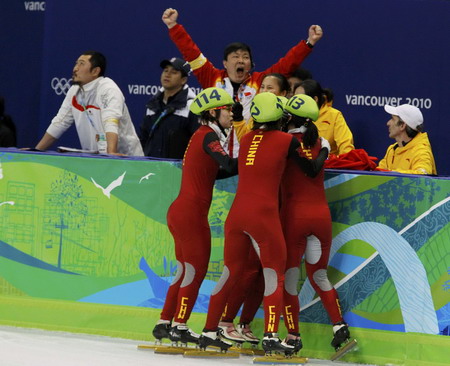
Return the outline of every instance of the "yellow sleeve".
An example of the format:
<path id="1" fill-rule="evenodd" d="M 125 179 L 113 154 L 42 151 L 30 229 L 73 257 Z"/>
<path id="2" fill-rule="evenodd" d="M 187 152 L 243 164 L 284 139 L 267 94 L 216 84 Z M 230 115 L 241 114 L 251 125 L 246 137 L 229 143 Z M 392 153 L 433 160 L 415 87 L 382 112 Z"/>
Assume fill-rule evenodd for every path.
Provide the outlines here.
<path id="1" fill-rule="evenodd" d="M 386 160 L 387 162 L 386 156 L 382 159 L 381 159 L 378 165 L 378 166 L 380 169 L 389 170 L 387 166 Z"/>
<path id="2" fill-rule="evenodd" d="M 353 137 L 352 133 L 345 120 L 341 112 L 339 110 L 335 121 L 334 135 L 334 139 L 338 150 L 338 155 L 343 154 L 355 149 L 353 142 Z"/>
<path id="3" fill-rule="evenodd" d="M 249 132 L 253 126 L 253 120 L 251 117 L 247 122 L 244 118 L 244 120 L 236 122 L 237 121 L 233 121 L 233 126 L 235 130 L 238 140 L 239 141 L 240 141 L 242 136 Z"/>
<path id="4" fill-rule="evenodd" d="M 392 155 L 394 152 L 393 146 L 396 144 L 393 144 L 389 146 L 385 154 L 384 158 L 379 161 L 378 168 L 386 170 L 391 170 L 391 165 L 393 164 L 389 164 L 389 161 L 392 161 Z"/>

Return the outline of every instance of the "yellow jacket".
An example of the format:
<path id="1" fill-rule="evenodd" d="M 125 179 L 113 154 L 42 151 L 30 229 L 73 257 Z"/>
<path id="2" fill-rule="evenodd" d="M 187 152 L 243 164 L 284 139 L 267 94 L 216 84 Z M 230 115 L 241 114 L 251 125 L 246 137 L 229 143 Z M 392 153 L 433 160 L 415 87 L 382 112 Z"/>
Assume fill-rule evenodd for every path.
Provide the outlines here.
<path id="1" fill-rule="evenodd" d="M 379 168 L 407 174 L 437 174 L 436 165 L 427 133 L 419 133 L 405 146 L 401 147 L 400 148 L 396 142 L 388 147 L 385 157 L 379 162 Z"/>
<path id="2" fill-rule="evenodd" d="M 347 124 L 342 114 L 339 110 L 332 108 L 331 103 L 324 103 L 319 111 L 319 117 L 315 123 L 318 129 L 320 137 L 324 137 L 330 143 L 331 149 L 330 154 L 340 155 L 348 152 L 354 149 L 352 133 Z"/>
<path id="3" fill-rule="evenodd" d="M 233 126 L 235 130 L 238 140 L 239 141 L 241 140 L 242 136 L 249 132 L 252 129 L 253 125 L 253 119 L 251 116 L 248 121 L 248 122 L 244 119 L 241 121 L 233 121 Z"/>

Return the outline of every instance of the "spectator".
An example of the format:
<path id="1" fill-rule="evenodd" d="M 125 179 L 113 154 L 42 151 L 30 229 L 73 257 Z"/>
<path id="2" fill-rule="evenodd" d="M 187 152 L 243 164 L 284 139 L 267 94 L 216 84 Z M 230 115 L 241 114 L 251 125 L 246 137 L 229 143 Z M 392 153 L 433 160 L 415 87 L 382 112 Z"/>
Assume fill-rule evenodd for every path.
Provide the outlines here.
<path id="1" fill-rule="evenodd" d="M 312 79 L 313 77 L 310 71 L 301 67 L 298 68 L 298 69 L 294 71 L 290 77 L 289 76 L 288 80 L 290 87 L 288 94 L 286 96 L 287 98 L 291 98 L 294 94 L 295 89 L 298 87 L 301 82 L 308 79 Z"/>
<path id="2" fill-rule="evenodd" d="M 266 92 L 270 92 L 280 97 L 286 97 L 289 90 L 289 85 L 288 81 L 284 75 L 277 73 L 271 73 L 265 75 L 262 80 L 258 93 Z M 233 117 L 234 119 L 233 126 L 236 132 L 239 141 L 243 135 L 251 130 L 253 126 L 253 120 L 251 117 L 246 121 L 243 116 L 243 109 L 242 105 L 237 101 L 233 106 Z"/>
<path id="3" fill-rule="evenodd" d="M 430 142 L 427 133 L 423 132 L 423 116 L 419 108 L 408 104 L 404 104 L 397 107 L 385 105 L 384 110 L 392 116 L 387 123 L 389 130 L 389 137 L 395 139 L 397 142 L 389 146 L 384 158 L 379 163 L 378 170 L 387 170 L 410 174 L 437 174 L 435 162 Z"/>
<path id="4" fill-rule="evenodd" d="M 313 98 L 319 106 L 319 117 L 315 123 L 319 131 L 319 136 L 327 139 L 330 144 L 331 148 L 330 154 L 339 155 L 346 153 L 354 149 L 352 133 L 340 111 L 332 107 L 333 97 L 333 92 L 329 89 L 322 89 L 321 85 L 316 80 L 308 79 L 300 83 L 300 85 L 295 89 L 295 94 L 305 94 Z"/>
<path id="5" fill-rule="evenodd" d="M 114 81 L 104 76 L 106 68 L 106 59 L 101 53 L 94 51 L 89 51 L 83 53 L 77 60 L 73 69 L 72 80 L 73 85 L 69 90 L 57 114 L 53 119 L 44 136 L 36 146 L 37 150 L 46 150 L 75 122 L 82 149 L 104 153 L 124 155 L 143 156 L 143 151 L 127 108 L 123 94 Z"/>
<path id="6" fill-rule="evenodd" d="M 17 146 L 16 128 L 14 122 L 10 116 L 5 114 L 5 102 L 4 98 L 0 96 L 0 147 L 13 147 Z"/>
<path id="7" fill-rule="evenodd" d="M 195 97 L 195 93 L 190 90 L 187 84 L 188 76 L 191 71 L 189 63 L 179 58 L 174 58 L 167 60 L 163 60 L 160 65 L 163 70 L 161 76 L 161 81 L 162 89 L 148 102 L 146 115 L 142 124 L 140 138 L 145 156 L 176 159 L 182 159 L 190 138 L 199 126 L 198 117 L 189 110 L 190 105 Z"/>
<path id="8" fill-rule="evenodd" d="M 162 19 L 169 29 L 169 35 L 185 59 L 190 63 L 194 73 L 203 88 L 215 86 L 225 89 L 234 99 L 242 104 L 244 109 L 244 117 L 247 121 L 250 116 L 249 112 L 251 102 L 258 90 L 265 74 L 272 73 L 280 73 L 287 77 L 296 69 L 311 52 L 314 45 L 321 39 L 323 33 L 320 25 L 312 25 L 309 29 L 307 41 L 302 41 L 295 46 L 282 58 L 275 64 L 262 72 L 250 72 L 254 66 L 250 47 L 243 43 L 233 43 L 227 46 L 224 51 L 223 64 L 225 69 L 219 70 L 205 57 L 181 24 L 177 24 L 178 14 L 177 10 L 169 8 L 164 11 Z"/>

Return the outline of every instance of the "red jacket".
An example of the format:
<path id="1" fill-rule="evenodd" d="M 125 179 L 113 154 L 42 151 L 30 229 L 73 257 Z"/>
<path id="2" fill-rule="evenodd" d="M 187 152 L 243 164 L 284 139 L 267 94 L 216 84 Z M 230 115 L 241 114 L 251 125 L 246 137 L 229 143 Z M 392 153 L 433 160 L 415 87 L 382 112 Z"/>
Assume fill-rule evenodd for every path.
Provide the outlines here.
<path id="1" fill-rule="evenodd" d="M 190 63 L 192 69 L 202 88 L 215 87 L 219 87 L 225 89 L 234 98 L 233 88 L 225 69 L 217 69 L 202 53 L 182 25 L 178 24 L 169 29 L 169 35 L 183 56 L 184 59 Z M 246 81 L 242 83 L 236 98 L 244 106 L 244 118 L 248 120 L 250 116 L 249 111 L 252 99 L 258 91 L 262 81 L 265 75 L 271 73 L 279 73 L 289 77 L 299 66 L 307 56 L 311 53 L 312 50 L 303 39 L 295 46 L 289 50 L 287 54 L 276 63 L 264 71 L 251 73 Z"/>

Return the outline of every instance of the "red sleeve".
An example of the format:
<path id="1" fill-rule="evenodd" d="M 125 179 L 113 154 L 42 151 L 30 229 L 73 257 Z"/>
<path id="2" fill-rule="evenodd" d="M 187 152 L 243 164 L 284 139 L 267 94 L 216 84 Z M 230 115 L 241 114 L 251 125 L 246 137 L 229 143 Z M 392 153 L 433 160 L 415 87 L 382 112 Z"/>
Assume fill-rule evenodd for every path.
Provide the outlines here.
<path id="1" fill-rule="evenodd" d="M 178 24 L 169 29 L 169 36 L 176 46 L 182 55 L 184 59 L 190 63 L 198 59 L 201 54 L 201 52 L 199 48 L 181 24 Z M 202 66 L 197 68 L 191 64 L 194 74 L 197 78 L 202 88 L 206 88 L 215 86 L 217 80 L 220 79 L 225 72 L 225 70 L 220 70 L 214 67 L 214 65 L 208 60 Z"/>
<path id="2" fill-rule="evenodd" d="M 286 55 L 278 60 L 279 61 L 267 69 L 261 72 L 253 72 L 254 76 L 259 86 L 261 83 L 262 79 L 266 74 L 273 73 L 279 73 L 285 76 L 285 77 L 289 77 L 301 64 L 312 51 L 312 50 L 306 43 L 306 41 L 302 40 L 297 45 L 290 49 Z"/>

